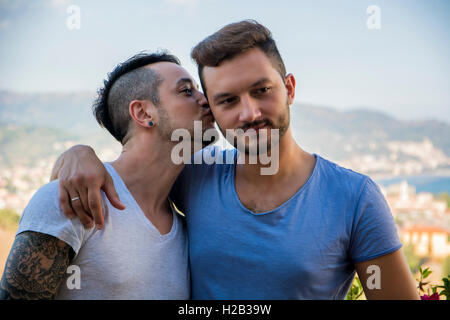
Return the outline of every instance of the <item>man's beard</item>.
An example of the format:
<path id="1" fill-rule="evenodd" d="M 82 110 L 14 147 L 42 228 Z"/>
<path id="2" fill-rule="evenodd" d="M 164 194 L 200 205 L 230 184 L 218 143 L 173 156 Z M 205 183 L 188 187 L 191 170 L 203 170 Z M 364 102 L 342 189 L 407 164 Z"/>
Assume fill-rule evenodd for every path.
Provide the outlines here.
<path id="1" fill-rule="evenodd" d="M 163 141 L 171 141 L 172 131 L 173 133 L 174 129 L 172 125 L 172 122 L 165 108 L 161 107 L 157 109 L 157 110 L 159 118 L 159 122 L 157 128 L 157 130 Z"/>
<path id="2" fill-rule="evenodd" d="M 267 144 L 266 152 L 270 152 L 271 148 L 282 139 L 282 138 L 286 133 L 289 127 L 290 123 L 290 115 L 289 104 L 286 100 L 286 105 L 284 111 L 280 114 L 275 123 L 268 123 L 267 126 L 271 129 L 278 129 L 279 131 L 278 133 L 279 135 L 277 140 L 273 142 L 271 138 L 269 144 L 269 129 L 260 129 L 263 130 L 267 130 L 267 136 L 266 134 L 267 141 L 266 146 Z M 260 143 L 265 143 L 264 141 L 260 141 L 259 134 L 257 134 L 257 145 L 255 149 L 251 150 L 252 148 L 246 142 L 245 145 L 244 151 L 246 155 L 255 153 L 259 154 L 260 150 Z M 228 142 L 236 148 L 238 149 L 239 145 L 235 136 L 234 139 L 231 141 L 227 139 Z M 223 130 L 219 125 L 219 128 L 224 137 L 226 138 L 226 130 Z"/>
<path id="3" fill-rule="evenodd" d="M 173 143 L 172 139 L 172 133 L 177 129 L 184 129 L 188 131 L 190 135 L 192 145 L 195 145 L 195 153 L 199 149 L 203 148 L 216 142 L 216 135 L 218 139 L 218 133 L 214 136 L 211 137 L 211 140 L 204 140 L 204 133 L 206 129 L 210 129 L 202 126 L 202 132 L 195 133 L 194 122 L 190 128 L 175 128 L 171 119 L 167 112 L 164 108 L 159 108 L 158 113 L 160 121 L 159 125 L 157 126 L 158 132 L 161 137 L 163 141 L 167 141 Z M 212 126 L 211 129 L 216 130 Z"/>

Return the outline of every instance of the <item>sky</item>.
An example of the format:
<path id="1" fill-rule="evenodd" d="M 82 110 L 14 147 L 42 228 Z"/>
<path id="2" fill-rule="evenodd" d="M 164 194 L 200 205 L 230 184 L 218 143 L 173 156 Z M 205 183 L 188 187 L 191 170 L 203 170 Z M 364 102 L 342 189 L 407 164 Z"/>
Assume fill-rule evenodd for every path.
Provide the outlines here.
<path id="1" fill-rule="evenodd" d="M 387 113 L 403 120 L 417 120 L 436 119 L 450 123 L 450 1 L 446 0 L 297 0 L 293 1 L 215 0 L 131 0 L 127 1 L 79 0 L 0 0 L 0 90 L 11 90 L 19 92 L 59 92 L 96 91 L 105 76 L 118 63 L 138 52 L 165 49 L 178 56 L 186 68 L 198 79 L 195 66 L 190 57 L 191 48 L 204 38 L 229 23 L 245 19 L 254 19 L 268 27 L 272 32 L 289 73 L 294 75 L 297 83 L 296 102 L 332 107 L 340 110 L 370 109 Z M 379 14 L 367 9 L 376 5 Z"/>

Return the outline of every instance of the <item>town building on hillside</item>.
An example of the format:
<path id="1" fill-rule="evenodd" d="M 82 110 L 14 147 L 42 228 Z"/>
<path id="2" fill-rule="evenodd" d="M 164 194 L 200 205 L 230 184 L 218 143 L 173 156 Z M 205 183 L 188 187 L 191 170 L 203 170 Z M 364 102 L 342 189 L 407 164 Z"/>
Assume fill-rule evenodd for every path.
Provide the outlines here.
<path id="1" fill-rule="evenodd" d="M 414 249 L 414 254 L 421 257 L 444 258 L 450 256 L 450 241 L 449 243 L 450 232 L 444 228 L 433 226 L 423 226 L 415 225 L 410 227 L 400 228 L 400 237 L 403 244 L 406 245 L 411 244 Z"/>
<path id="2" fill-rule="evenodd" d="M 394 217 L 400 213 L 408 213 L 417 212 L 422 213 L 426 217 L 437 219 L 445 218 L 449 213 L 446 202 L 435 198 L 432 193 L 424 192 L 416 193 L 415 187 L 409 185 L 406 181 L 402 181 L 400 184 L 393 185 L 386 188 L 382 188 L 384 194 L 392 212 Z"/>
<path id="3" fill-rule="evenodd" d="M 425 192 L 416 193 L 416 189 L 403 180 L 401 183 L 390 186 L 386 188 L 380 187 L 386 199 L 393 215 L 397 225 L 401 242 L 405 245 L 412 245 L 414 252 L 417 256 L 441 259 L 450 256 L 450 212 L 447 207 L 447 202 L 436 199 L 431 193 Z"/>

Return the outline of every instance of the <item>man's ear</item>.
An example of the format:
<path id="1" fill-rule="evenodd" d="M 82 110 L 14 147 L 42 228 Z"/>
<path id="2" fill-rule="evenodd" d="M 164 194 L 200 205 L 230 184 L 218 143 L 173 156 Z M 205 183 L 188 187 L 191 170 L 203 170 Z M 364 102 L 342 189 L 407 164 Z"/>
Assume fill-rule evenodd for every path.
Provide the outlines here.
<path id="1" fill-rule="evenodd" d="M 135 123 L 139 126 L 148 128 L 153 126 L 156 124 L 157 114 L 156 106 L 152 102 L 148 100 L 132 100 L 129 105 L 129 112 L 131 117 Z M 153 125 L 148 124 L 152 121 Z"/>
<path id="2" fill-rule="evenodd" d="M 287 90 L 288 98 L 288 102 L 290 106 L 294 101 L 295 95 L 295 89 L 296 81 L 294 76 L 292 75 L 294 74 L 289 73 L 285 78 L 285 86 Z"/>

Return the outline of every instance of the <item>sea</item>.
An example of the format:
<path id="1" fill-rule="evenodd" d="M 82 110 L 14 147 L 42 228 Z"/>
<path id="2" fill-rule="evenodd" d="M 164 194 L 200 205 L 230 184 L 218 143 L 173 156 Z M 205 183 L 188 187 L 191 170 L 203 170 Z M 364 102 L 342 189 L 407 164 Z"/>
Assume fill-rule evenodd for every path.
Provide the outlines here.
<path id="1" fill-rule="evenodd" d="M 398 176 L 390 178 L 380 179 L 379 180 L 375 179 L 377 183 L 385 187 L 395 184 L 399 184 L 403 181 L 407 181 L 408 184 L 415 187 L 417 193 L 422 192 L 429 192 L 435 195 L 446 192 L 446 193 L 450 194 L 450 176 L 423 175 L 415 175 L 413 176 Z"/>

